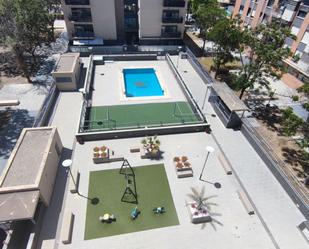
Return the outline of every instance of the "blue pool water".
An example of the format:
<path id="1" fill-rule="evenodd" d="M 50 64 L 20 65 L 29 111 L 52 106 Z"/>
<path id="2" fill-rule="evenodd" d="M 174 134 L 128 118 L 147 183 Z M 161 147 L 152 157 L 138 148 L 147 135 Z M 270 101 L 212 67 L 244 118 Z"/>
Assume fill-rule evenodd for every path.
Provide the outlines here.
<path id="1" fill-rule="evenodd" d="M 125 93 L 127 97 L 136 97 L 157 96 L 162 96 L 164 95 L 164 91 L 162 89 L 154 69 L 152 68 L 142 68 L 138 69 L 125 69 L 123 70 L 125 85 Z"/>

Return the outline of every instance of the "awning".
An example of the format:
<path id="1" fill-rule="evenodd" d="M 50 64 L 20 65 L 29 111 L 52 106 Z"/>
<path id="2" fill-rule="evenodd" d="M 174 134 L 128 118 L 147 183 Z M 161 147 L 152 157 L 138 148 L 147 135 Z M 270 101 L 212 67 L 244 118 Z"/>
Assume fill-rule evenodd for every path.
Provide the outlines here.
<path id="1" fill-rule="evenodd" d="M 39 198 L 39 190 L 34 191 L 17 192 L 11 193 L 4 193 L 0 194 L 0 210 L 1 208 L 0 217 L 0 222 L 4 222 L 22 220 L 30 220 L 34 218 L 35 213 Z"/>
<path id="2" fill-rule="evenodd" d="M 243 102 L 243 101 L 239 99 L 239 98 L 229 86 L 225 83 L 222 83 L 216 82 L 212 84 L 212 88 L 228 108 L 229 110 L 233 112 L 240 111 L 248 111 L 249 109 Z"/>

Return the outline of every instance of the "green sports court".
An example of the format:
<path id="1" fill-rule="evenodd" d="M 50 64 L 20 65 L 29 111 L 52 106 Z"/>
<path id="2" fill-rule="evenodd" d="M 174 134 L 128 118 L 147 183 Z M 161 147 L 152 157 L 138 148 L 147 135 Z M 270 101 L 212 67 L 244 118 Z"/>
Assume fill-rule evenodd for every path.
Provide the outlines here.
<path id="1" fill-rule="evenodd" d="M 135 128 L 149 126 L 164 126 L 182 124 L 193 124 L 201 121 L 199 115 L 193 111 L 188 102 L 170 102 L 166 103 L 156 103 L 140 104 L 124 105 L 102 106 L 93 106 L 88 109 L 87 118 L 85 121 L 85 129 L 90 130 L 108 130 L 112 129 Z"/>

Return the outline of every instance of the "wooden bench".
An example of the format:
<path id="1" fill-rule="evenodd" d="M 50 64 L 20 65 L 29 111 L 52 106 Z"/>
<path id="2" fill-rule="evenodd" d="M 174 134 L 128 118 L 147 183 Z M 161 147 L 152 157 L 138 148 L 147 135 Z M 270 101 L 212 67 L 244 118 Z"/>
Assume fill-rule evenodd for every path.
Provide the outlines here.
<path id="1" fill-rule="evenodd" d="M 227 175 L 231 175 L 232 174 L 232 170 L 229 163 L 226 159 L 224 155 L 221 152 L 218 157 L 219 161 Z"/>
<path id="2" fill-rule="evenodd" d="M 178 171 L 176 170 L 177 177 L 180 178 L 193 177 L 193 170 L 191 169 L 185 169 L 187 170 Z"/>
<path id="3" fill-rule="evenodd" d="M 136 153 L 140 152 L 140 147 L 131 147 L 130 150 L 131 153 Z"/>
<path id="4" fill-rule="evenodd" d="M 73 171 L 72 174 L 75 180 L 75 185 L 72 178 L 70 178 L 69 187 L 71 193 L 76 193 L 78 192 L 78 188 L 80 179 L 80 172 L 78 171 Z"/>
<path id="5" fill-rule="evenodd" d="M 74 222 L 74 214 L 71 212 L 66 212 L 64 215 L 62 223 L 62 225 L 60 237 L 63 244 L 67 244 L 71 243 L 72 237 L 73 228 Z"/>
<path id="6" fill-rule="evenodd" d="M 253 215 L 255 213 L 254 210 L 254 209 L 248 197 L 244 191 L 242 190 L 237 190 L 237 193 L 246 210 L 249 215 Z"/>

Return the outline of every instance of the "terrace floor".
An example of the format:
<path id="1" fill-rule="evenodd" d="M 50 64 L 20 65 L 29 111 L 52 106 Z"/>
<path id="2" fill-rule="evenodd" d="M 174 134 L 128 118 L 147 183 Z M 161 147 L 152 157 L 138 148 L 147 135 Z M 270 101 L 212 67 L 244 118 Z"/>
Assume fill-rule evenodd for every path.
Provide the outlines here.
<path id="1" fill-rule="evenodd" d="M 119 155 L 125 156 L 133 168 L 140 166 L 164 164 L 165 169 L 179 221 L 178 225 L 100 238 L 85 240 L 86 230 L 87 199 L 76 195 L 68 194 L 65 208 L 72 211 L 76 216 L 73 232 L 72 244 L 64 245 L 59 241 L 59 248 L 147 248 L 205 248 L 205 243 L 217 248 L 224 248 L 227 244 L 232 248 L 242 248 L 243 244 L 251 248 L 275 248 L 257 215 L 248 216 L 235 190 L 241 188 L 234 176 L 227 176 L 218 160 L 218 155 L 220 151 L 212 137 L 203 133 L 161 136 L 159 138 L 162 144 L 161 148 L 163 153 L 161 160 L 141 159 L 139 153 L 130 153 L 129 148 L 140 144 L 141 138 L 136 138 L 87 142 L 83 145 L 76 144 L 73 162 L 75 170 L 79 170 L 81 175 L 79 190 L 85 196 L 93 197 L 89 191 L 89 176 L 95 172 L 107 170 L 105 174 L 109 174 L 109 170 L 121 168 L 122 162 L 95 164 L 92 161 L 93 147 L 105 145 Z M 216 218 L 222 225 L 213 222 L 215 229 L 208 223 L 203 230 L 201 225 L 195 225 L 190 222 L 189 214 L 185 202 L 191 199 L 186 195 L 191 193 L 190 187 L 202 188 L 206 186 L 206 196 L 216 195 L 211 201 L 217 204 L 212 211 L 219 214 Z M 193 166 L 194 177 L 181 179 L 177 179 L 173 157 L 186 155 Z M 210 145 L 215 148 L 215 152 L 209 157 L 203 177 L 209 184 L 198 180 L 205 158 L 205 147 Z M 137 192 L 144 191 L 142 182 L 146 181 L 136 176 Z M 121 211 L 121 214 L 115 212 L 116 217 L 130 221 L 129 212 L 126 218 Z M 114 208 L 118 211 L 124 204 L 119 199 L 114 205 L 120 205 Z M 93 226 L 105 225 L 100 223 L 98 217 L 94 221 Z M 223 186 L 219 189 L 214 187 L 213 182 L 218 182 Z M 117 175 L 112 181 L 118 182 L 124 177 Z M 99 199 L 103 203 L 108 202 L 106 195 Z M 132 230 L 136 230 L 135 223 L 131 222 Z M 101 209 L 102 215 L 110 209 Z M 149 210 L 145 208 L 140 211 L 145 214 Z M 106 190 L 110 187 L 107 181 Z M 121 197 L 122 192 L 119 191 L 118 196 Z M 142 216 L 137 219 L 144 220 Z"/>
<path id="2" fill-rule="evenodd" d="M 94 80 L 92 102 L 92 106 L 102 106 L 121 105 L 136 104 L 153 103 L 164 102 L 187 101 L 166 61 L 164 60 L 158 60 L 156 61 L 117 61 L 110 63 L 105 63 L 105 65 L 96 65 L 94 72 Z M 164 90 L 164 96 L 160 97 L 151 97 L 125 98 L 124 93 L 125 90 L 122 70 L 126 68 L 154 68 L 162 89 Z"/>
<path id="3" fill-rule="evenodd" d="M 132 138 L 87 142 L 82 145 L 74 143 L 74 137 L 80 112 L 80 98 L 79 93 L 65 93 L 61 96 L 52 124 L 57 125 L 65 147 L 73 151 L 73 170 L 79 170 L 81 175 L 79 189 L 82 194 L 87 195 L 89 190 L 89 177 L 92 172 L 117 169 L 121 168 L 121 162 L 94 164 L 92 160 L 93 147 L 105 145 L 126 158 L 133 167 L 148 165 L 164 164 L 169 185 L 179 221 L 179 225 L 94 239 L 84 240 L 86 223 L 87 199 L 68 192 L 62 193 L 60 184 L 55 189 L 52 206 L 48 209 L 49 215 L 45 217 L 45 222 L 41 234 L 41 242 L 39 248 L 79 249 L 86 248 L 176 248 L 204 248 L 208 245 L 212 248 L 246 248 L 254 249 L 275 248 L 289 249 L 291 248 L 304 249 L 309 246 L 297 227 L 305 219 L 298 209 L 258 155 L 250 145 L 241 132 L 225 128 L 218 118 L 210 116 L 215 112 L 207 102 L 205 106 L 204 113 L 212 129 L 212 134 L 200 133 L 194 133 L 160 136 L 162 155 L 160 160 L 141 159 L 138 153 L 130 153 L 129 148 L 140 144 L 141 138 Z M 185 204 L 191 187 L 201 188 L 206 186 L 206 196 L 216 195 L 212 200 L 217 204 L 212 211 L 219 214 L 215 217 L 219 223 L 207 224 L 205 228 L 200 225 L 194 225 L 190 222 L 187 208 Z M 202 107 L 206 90 L 206 86 L 187 60 L 180 60 L 178 68 L 199 106 Z M 76 218 L 74 223 L 72 243 L 68 245 L 62 244 L 59 235 L 61 228 L 61 219 L 63 211 L 72 211 Z M 194 171 L 194 177 L 182 179 L 177 179 L 173 162 L 174 156 L 188 156 Z M 255 207 L 256 214 L 251 216 L 247 214 L 235 191 L 244 188 Z M 224 171 L 218 160 L 219 153 L 225 153 L 233 168 L 233 174 L 228 176 Z M 203 177 L 207 182 L 203 182 L 198 180 L 206 155 L 206 146 L 211 146 L 215 148 L 215 152 L 211 154 L 207 162 Z M 221 183 L 221 188 L 214 188 L 214 182 Z M 57 180 L 64 180 L 65 174 L 60 174 Z M 63 202 L 59 196 L 56 192 L 62 194 Z M 178 56 L 172 58 L 175 64 Z M 131 60 L 130 65 L 136 65 Z M 50 223 L 53 225 L 51 230 Z"/>

